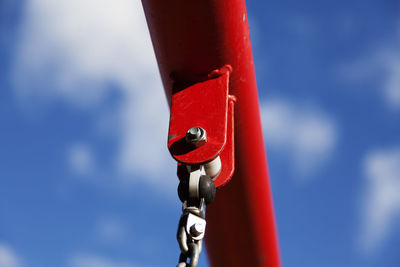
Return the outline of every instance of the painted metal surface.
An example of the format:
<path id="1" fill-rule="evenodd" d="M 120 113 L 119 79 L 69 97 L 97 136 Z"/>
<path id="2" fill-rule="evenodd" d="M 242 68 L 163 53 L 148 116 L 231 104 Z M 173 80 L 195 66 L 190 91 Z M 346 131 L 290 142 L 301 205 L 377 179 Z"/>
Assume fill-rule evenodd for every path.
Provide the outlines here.
<path id="1" fill-rule="evenodd" d="M 219 69 L 212 71 L 208 76 L 208 80 L 202 81 L 173 92 L 171 103 L 171 109 L 168 140 L 168 147 L 172 157 L 180 163 L 190 165 L 200 165 L 210 162 L 219 156 L 221 160 L 222 167 L 220 172 L 214 180 L 216 187 L 226 184 L 232 177 L 234 170 L 234 104 L 237 98 L 229 94 L 229 76 L 232 71 L 231 66 L 227 65 Z M 193 146 L 186 141 L 186 132 L 195 125 L 206 131 L 207 139 L 201 146 Z"/>
<path id="2" fill-rule="evenodd" d="M 197 83 L 188 87 L 175 92 L 172 95 L 170 119 L 168 139 L 168 147 L 172 156 L 179 162 L 189 164 L 202 164 L 210 161 L 217 157 L 225 146 L 227 134 L 228 96 L 229 87 L 228 87 L 230 67 L 224 67 L 221 75 L 202 82 Z M 207 134 L 207 140 L 203 145 L 196 147 L 189 144 L 186 140 L 186 132 L 193 126 L 198 126 L 205 130 Z"/>
<path id="3" fill-rule="evenodd" d="M 207 209 L 207 229 L 206 238 L 207 252 L 212 266 L 280 266 L 280 260 L 277 235 L 262 132 L 257 91 L 245 4 L 244 0 L 214 0 L 194 1 L 172 0 L 167 1 L 149 0 L 142 0 L 167 98 L 170 104 L 173 93 L 202 81 L 199 77 L 203 77 L 211 71 L 228 64 L 233 68 L 229 83 L 230 93 L 237 97 L 235 108 L 235 161 L 236 169 L 232 179 L 228 184 L 217 191 L 216 199 Z"/>

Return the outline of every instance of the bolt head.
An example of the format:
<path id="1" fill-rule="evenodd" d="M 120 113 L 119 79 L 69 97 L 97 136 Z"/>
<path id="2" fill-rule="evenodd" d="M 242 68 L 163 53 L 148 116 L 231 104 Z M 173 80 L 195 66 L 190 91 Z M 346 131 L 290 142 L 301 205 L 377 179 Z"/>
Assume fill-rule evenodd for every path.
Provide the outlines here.
<path id="1" fill-rule="evenodd" d="M 193 145 L 198 146 L 199 146 L 205 143 L 206 141 L 206 131 L 202 128 L 197 126 L 189 129 L 186 133 L 186 142 Z"/>
<path id="2" fill-rule="evenodd" d="M 191 226 L 190 231 L 192 235 L 196 237 L 204 233 L 205 229 L 205 225 L 200 223 L 195 223 L 195 224 Z"/>

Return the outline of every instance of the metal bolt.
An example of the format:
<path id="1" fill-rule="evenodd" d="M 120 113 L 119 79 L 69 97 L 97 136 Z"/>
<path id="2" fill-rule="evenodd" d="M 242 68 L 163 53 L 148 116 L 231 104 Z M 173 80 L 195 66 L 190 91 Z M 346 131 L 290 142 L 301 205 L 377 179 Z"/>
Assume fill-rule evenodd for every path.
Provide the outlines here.
<path id="1" fill-rule="evenodd" d="M 207 138 L 206 137 L 206 131 L 202 128 L 197 126 L 189 129 L 186 133 L 186 142 L 194 145 L 198 147 L 199 146 L 205 143 Z"/>
<path id="2" fill-rule="evenodd" d="M 195 237 L 196 237 L 204 233 L 205 229 L 205 228 L 204 224 L 199 223 L 195 223 L 195 224 L 191 226 L 190 231 L 191 234 Z"/>

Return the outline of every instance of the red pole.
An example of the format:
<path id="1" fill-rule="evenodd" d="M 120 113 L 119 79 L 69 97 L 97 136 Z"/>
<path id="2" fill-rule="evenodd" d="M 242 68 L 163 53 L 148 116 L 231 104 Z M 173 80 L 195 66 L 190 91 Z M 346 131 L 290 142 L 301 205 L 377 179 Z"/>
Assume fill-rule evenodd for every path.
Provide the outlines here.
<path id="1" fill-rule="evenodd" d="M 235 155 L 236 169 L 232 180 L 224 187 L 218 190 L 215 201 L 207 207 L 207 225 L 206 242 L 208 255 L 212 266 L 280 266 L 280 261 L 274 214 L 263 140 L 256 83 L 245 4 L 244 0 L 209 0 L 195 1 L 171 0 L 167 1 L 153 0 L 142 0 L 165 91 L 169 102 L 174 88 L 197 83 L 197 79 L 227 64 L 234 68 L 230 79 L 230 93 L 237 97 L 235 108 Z"/>

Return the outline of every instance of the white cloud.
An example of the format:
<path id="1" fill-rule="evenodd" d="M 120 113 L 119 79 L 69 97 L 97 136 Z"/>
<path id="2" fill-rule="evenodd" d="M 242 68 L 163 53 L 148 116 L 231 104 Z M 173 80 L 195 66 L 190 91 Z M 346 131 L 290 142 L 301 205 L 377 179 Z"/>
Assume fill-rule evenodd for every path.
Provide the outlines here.
<path id="1" fill-rule="evenodd" d="M 139 266 L 132 263 L 124 262 L 118 262 L 95 255 L 76 255 L 70 260 L 69 267 L 135 267 Z"/>
<path id="2" fill-rule="evenodd" d="M 140 0 L 61 0 L 57 1 L 47 0 L 33 0 L 25 2 L 25 11 L 19 34 L 19 42 L 16 49 L 13 76 L 15 88 L 20 100 L 25 104 L 66 102 L 83 112 L 88 109 L 96 110 L 105 102 L 111 90 L 117 90 L 122 102 L 117 108 L 111 110 L 112 114 L 96 113 L 98 125 L 109 122 L 108 128 L 113 128 L 119 143 L 116 156 L 115 171 L 127 181 L 133 176 L 138 179 L 146 178 L 145 182 L 162 187 L 177 180 L 172 177 L 166 180 L 166 176 L 174 176 L 175 163 L 168 153 L 166 143 L 169 116 L 168 107 L 162 87 Z M 85 169 L 90 160 L 86 151 L 78 150 L 75 168 Z"/>
<path id="3" fill-rule="evenodd" d="M 371 151 L 365 158 L 363 167 L 366 179 L 366 188 L 362 204 L 362 214 L 361 218 L 362 224 L 362 230 L 360 238 L 360 248 L 368 252 L 379 247 L 388 235 L 391 229 L 400 223 L 400 147 L 394 148 Z"/>
<path id="4" fill-rule="evenodd" d="M 15 253 L 10 247 L 3 243 L 0 243 L 0 267 L 20 267 L 22 266 L 21 261 Z"/>
<path id="5" fill-rule="evenodd" d="M 353 82 L 364 82 L 370 84 L 372 79 L 377 81 L 377 88 L 378 92 L 382 92 L 382 97 L 388 106 L 390 108 L 397 111 L 400 110 L 400 51 L 399 47 L 400 43 L 400 23 L 393 34 L 393 38 L 371 48 L 366 55 L 363 56 L 339 67 L 339 77 L 342 79 Z"/>
<path id="6" fill-rule="evenodd" d="M 264 134 L 265 134 L 266 144 L 271 156 L 281 154 L 294 169 L 297 175 L 302 178 L 309 176 L 329 158 L 334 150 L 337 139 L 337 127 L 333 120 L 318 109 L 303 105 L 294 104 L 282 99 L 272 99 L 261 103 L 261 112 Z"/>

